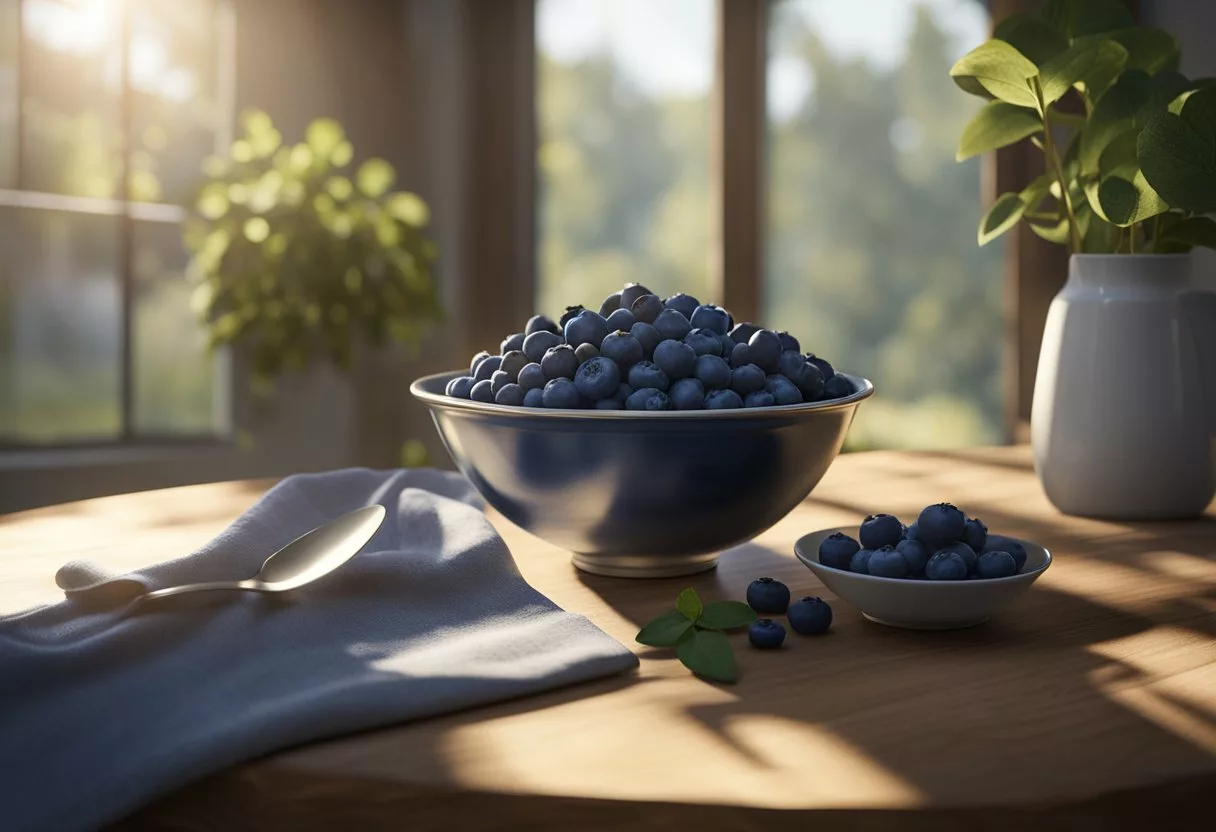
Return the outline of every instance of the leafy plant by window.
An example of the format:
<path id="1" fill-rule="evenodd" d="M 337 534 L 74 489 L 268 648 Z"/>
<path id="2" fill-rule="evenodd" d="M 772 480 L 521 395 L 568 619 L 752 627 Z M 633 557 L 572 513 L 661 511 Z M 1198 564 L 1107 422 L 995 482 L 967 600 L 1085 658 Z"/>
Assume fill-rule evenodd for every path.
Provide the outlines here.
<path id="1" fill-rule="evenodd" d="M 429 217 L 428 205 L 415 193 L 392 190 L 396 172 L 386 160 L 371 157 L 349 175 L 354 150 L 339 123 L 323 117 L 308 125 L 304 142 L 285 146 L 269 116 L 256 110 L 242 113 L 243 135 L 233 143 L 226 157 L 211 157 L 205 164 L 206 181 L 184 226 L 185 243 L 192 256 L 190 272 L 197 285 L 193 302 L 208 329 L 210 346 L 237 345 L 247 353 L 255 379 L 262 387 L 286 370 L 299 370 L 324 357 L 343 369 L 349 369 L 357 342 L 378 346 L 393 341 L 415 346 L 429 323 L 439 320 L 441 311 L 431 272 L 438 251 L 425 232 Z"/>
<path id="2" fill-rule="evenodd" d="M 1216 213 L 1216 79 L 1189 80 L 1177 71 L 1180 53 L 1176 40 L 1163 30 L 1135 25 L 1128 9 L 1118 0 L 1050 0 L 1039 15 L 1014 14 L 995 27 L 994 38 L 962 57 L 949 72 L 960 88 L 989 100 L 964 129 L 956 154 L 959 160 L 1027 140 L 1043 152 L 1045 172 L 1016 192 L 1001 194 L 981 220 L 977 238 L 982 246 L 1024 220 L 1039 237 L 1068 246 L 1071 252 L 1184 252 L 1196 245 L 1216 248 L 1216 222 L 1206 214 Z"/>

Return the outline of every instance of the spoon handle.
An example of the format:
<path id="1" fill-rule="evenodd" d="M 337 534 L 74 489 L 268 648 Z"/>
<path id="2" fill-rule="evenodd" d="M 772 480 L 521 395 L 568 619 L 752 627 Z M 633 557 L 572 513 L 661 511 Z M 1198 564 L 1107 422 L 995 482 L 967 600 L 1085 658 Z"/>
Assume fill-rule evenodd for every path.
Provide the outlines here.
<path id="1" fill-rule="evenodd" d="M 249 580 L 243 581 L 223 581 L 196 583 L 161 589 L 140 596 L 140 600 L 149 600 L 190 593 L 217 590 L 257 590 L 261 587 L 260 582 Z"/>

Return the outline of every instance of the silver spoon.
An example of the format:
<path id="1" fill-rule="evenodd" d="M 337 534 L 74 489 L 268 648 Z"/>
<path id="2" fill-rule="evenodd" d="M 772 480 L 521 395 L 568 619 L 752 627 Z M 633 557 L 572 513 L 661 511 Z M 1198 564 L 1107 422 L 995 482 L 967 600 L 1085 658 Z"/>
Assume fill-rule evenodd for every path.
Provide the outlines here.
<path id="1" fill-rule="evenodd" d="M 354 510 L 301 536 L 267 558 L 256 576 L 247 580 L 203 582 L 170 587 L 144 593 L 132 600 L 148 600 L 195 592 L 218 590 L 243 590 L 272 593 L 292 590 L 325 576 L 353 558 L 374 534 L 381 524 L 386 514 L 384 506 L 374 505 Z M 102 584 L 90 584 L 85 586 L 63 587 L 66 595 L 80 594 L 97 588 Z"/>

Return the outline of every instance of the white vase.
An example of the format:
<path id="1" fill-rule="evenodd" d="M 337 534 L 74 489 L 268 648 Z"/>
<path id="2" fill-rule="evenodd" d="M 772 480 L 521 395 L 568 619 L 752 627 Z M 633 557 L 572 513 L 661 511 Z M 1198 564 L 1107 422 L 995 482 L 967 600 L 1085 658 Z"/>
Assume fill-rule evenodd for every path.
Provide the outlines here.
<path id="1" fill-rule="evenodd" d="M 1035 466 L 1049 500 L 1064 513 L 1118 519 L 1158 519 L 1192 517 L 1202 512 L 1216 493 L 1216 294 L 1199 288 L 1193 277 L 1193 261 L 1189 255 L 1081 255 L 1071 257 L 1068 282 L 1051 303 L 1043 339 L 1032 405 L 1032 443 Z"/>

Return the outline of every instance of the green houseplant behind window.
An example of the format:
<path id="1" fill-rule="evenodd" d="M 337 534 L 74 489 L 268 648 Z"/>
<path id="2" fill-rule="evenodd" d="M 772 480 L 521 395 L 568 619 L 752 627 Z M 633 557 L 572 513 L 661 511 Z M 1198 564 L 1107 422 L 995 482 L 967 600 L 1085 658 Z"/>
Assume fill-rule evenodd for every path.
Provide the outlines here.
<path id="1" fill-rule="evenodd" d="M 184 226 L 185 243 L 192 256 L 190 273 L 197 286 L 192 301 L 208 329 L 210 346 L 232 345 L 243 352 L 250 365 L 255 389 L 266 389 L 285 370 L 299 370 L 326 358 L 342 369 L 349 369 L 359 341 L 378 347 L 391 341 L 416 345 L 427 325 L 440 319 L 441 311 L 431 272 L 438 251 L 425 232 L 430 213 L 425 202 L 415 193 L 392 190 L 396 172 L 388 162 L 373 157 L 348 174 L 354 151 L 341 126 L 333 119 L 319 118 L 308 126 L 304 142 L 286 146 L 268 115 L 257 110 L 242 113 L 243 136 L 233 142 L 227 157 L 211 157 L 205 164 L 206 181 Z"/>

